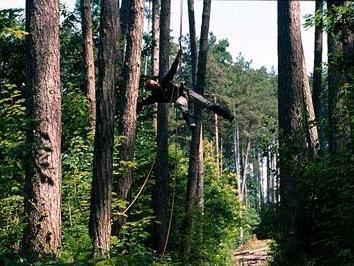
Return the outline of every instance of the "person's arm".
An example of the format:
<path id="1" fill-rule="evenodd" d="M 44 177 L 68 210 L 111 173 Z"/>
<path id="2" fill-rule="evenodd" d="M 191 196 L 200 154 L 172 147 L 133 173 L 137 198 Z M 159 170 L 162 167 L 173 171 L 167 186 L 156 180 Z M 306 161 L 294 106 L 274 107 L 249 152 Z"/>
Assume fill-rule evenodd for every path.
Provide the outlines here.
<path id="1" fill-rule="evenodd" d="M 137 104 L 137 112 L 140 112 L 143 106 L 145 106 L 156 103 L 157 101 L 156 97 L 153 95 L 150 96 Z"/>
<path id="2" fill-rule="evenodd" d="M 182 52 L 181 48 L 178 52 L 176 57 L 169 71 L 162 80 L 161 83 L 162 84 L 169 82 L 173 79 L 177 71 L 179 63 L 180 63 Z"/>

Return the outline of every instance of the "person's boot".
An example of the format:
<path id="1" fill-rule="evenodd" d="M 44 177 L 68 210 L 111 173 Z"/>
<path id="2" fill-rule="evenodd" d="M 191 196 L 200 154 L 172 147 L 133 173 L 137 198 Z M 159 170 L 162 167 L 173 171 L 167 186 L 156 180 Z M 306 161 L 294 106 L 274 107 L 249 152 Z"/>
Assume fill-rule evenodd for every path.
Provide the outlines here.
<path id="1" fill-rule="evenodd" d="M 183 117 L 189 127 L 192 129 L 196 127 L 196 125 L 192 116 L 188 113 L 183 113 Z"/>

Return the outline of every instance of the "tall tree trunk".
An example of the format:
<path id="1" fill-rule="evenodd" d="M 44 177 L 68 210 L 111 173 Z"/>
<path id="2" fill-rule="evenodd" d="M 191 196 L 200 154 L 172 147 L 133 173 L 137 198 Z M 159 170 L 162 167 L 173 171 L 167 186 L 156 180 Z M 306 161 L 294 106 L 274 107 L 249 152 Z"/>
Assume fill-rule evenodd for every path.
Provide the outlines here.
<path id="1" fill-rule="evenodd" d="M 158 77 L 159 73 L 159 56 L 160 26 L 160 0 L 151 0 L 153 1 L 152 10 L 152 58 L 152 76 Z M 157 134 L 157 104 L 154 104 L 153 124 L 153 128 Z"/>
<path id="2" fill-rule="evenodd" d="M 241 194 L 243 195 L 243 199 L 246 204 L 247 199 L 246 195 L 247 191 L 247 178 L 249 166 L 249 156 L 251 145 L 250 137 L 248 137 L 246 144 L 246 151 L 243 158 L 242 171 L 242 185 Z"/>
<path id="3" fill-rule="evenodd" d="M 191 254 L 192 244 L 192 237 L 194 218 L 194 213 L 196 205 L 196 191 L 198 176 L 199 159 L 200 151 L 199 153 L 201 131 L 202 111 L 201 107 L 196 103 L 194 110 L 194 116 L 196 124 L 196 128 L 192 132 L 191 148 L 190 150 L 189 163 L 187 187 L 186 208 L 186 217 L 185 238 L 183 256 L 187 262 Z M 203 9 L 201 29 L 198 64 L 196 87 L 195 91 L 200 94 L 204 93 L 206 69 L 208 45 L 209 26 L 211 6 L 211 0 L 203 0 Z"/>
<path id="4" fill-rule="evenodd" d="M 202 215 L 204 211 L 204 157 L 203 134 L 203 130 L 201 130 L 200 134 L 201 134 L 200 138 L 199 157 L 198 175 L 197 184 L 197 189 L 196 193 L 197 199 L 197 203 L 201 213 Z"/>
<path id="5" fill-rule="evenodd" d="M 198 62 L 197 53 L 197 41 L 196 32 L 195 19 L 194 4 L 194 0 L 188 0 L 188 9 L 189 27 L 190 43 L 191 55 L 192 77 L 192 86 L 194 90 L 196 86 L 197 74 L 197 60 Z M 198 173 L 197 188 L 197 192 L 196 192 L 198 200 L 198 205 L 202 214 L 204 207 L 204 155 L 203 138 L 203 134 L 202 129 L 200 133 L 199 160 Z M 218 147 L 218 144 L 215 145 Z"/>
<path id="6" fill-rule="evenodd" d="M 332 32 L 328 36 L 327 40 L 328 42 L 328 137 L 329 151 L 331 155 L 336 155 L 339 151 L 339 146 L 338 142 L 339 138 L 339 119 L 342 115 L 339 115 L 339 97 L 341 82 L 343 81 L 343 77 L 341 71 L 341 63 L 340 61 L 343 57 L 343 44 L 341 40 L 343 39 L 343 29 L 341 24 L 337 23 L 333 27 Z M 332 16 L 336 16 L 334 8 L 343 5 L 345 1 L 341 0 L 327 0 L 327 7 L 328 11 Z"/>
<path id="7" fill-rule="evenodd" d="M 264 192 L 263 194 L 264 188 L 263 184 L 264 180 L 264 174 L 263 170 L 264 166 L 263 157 L 262 155 L 258 153 L 259 169 L 260 167 L 259 176 L 259 195 L 260 193 L 259 199 L 260 203 L 259 201 L 260 210 L 263 206 L 264 202 Z"/>
<path id="8" fill-rule="evenodd" d="M 303 71 L 303 103 L 304 107 L 305 125 L 305 130 L 307 138 L 307 143 L 309 148 L 309 152 L 312 157 L 317 157 L 318 151 L 320 147 L 317 128 L 315 115 L 310 86 L 309 82 L 309 78 L 306 69 L 305 59 L 303 55 L 302 65 Z M 301 38 L 300 42 L 301 44 Z"/>
<path id="9" fill-rule="evenodd" d="M 159 255 L 163 253 L 166 237 L 168 223 L 167 219 L 168 183 L 169 178 L 168 159 L 168 131 L 169 123 L 168 119 L 169 113 L 169 104 L 158 104 L 157 123 L 157 170 L 154 205 L 155 215 L 158 222 L 155 225 L 155 247 Z M 159 74 L 160 80 L 168 73 L 169 67 L 169 49 L 170 27 L 171 0 L 161 0 L 160 31 L 160 39 Z"/>
<path id="10" fill-rule="evenodd" d="M 100 32 L 99 59 L 99 63 L 98 86 L 96 92 L 96 124 L 94 146 L 93 173 L 91 196 L 91 205 L 89 227 L 90 235 L 93 245 L 93 252 L 95 256 L 109 256 L 111 231 L 111 194 L 112 190 L 113 158 L 114 124 L 114 103 L 115 75 L 115 64 L 118 39 L 118 26 L 119 20 L 118 5 L 117 1 L 111 0 L 101 0 L 101 7 Z"/>
<path id="11" fill-rule="evenodd" d="M 118 186 L 117 193 L 120 199 L 127 201 L 129 192 L 133 181 L 133 169 L 125 164 L 134 160 L 133 152 L 136 132 L 137 110 L 137 103 L 141 64 L 141 56 L 143 32 L 144 6 L 144 0 L 131 0 L 129 14 L 130 14 L 126 38 L 126 49 L 124 66 L 123 71 L 122 108 L 119 127 L 120 135 L 123 136 L 123 141 L 120 148 L 120 159 L 123 164 L 121 167 L 123 170 L 122 174 L 118 177 Z M 119 229 L 126 221 L 124 216 L 119 222 Z"/>
<path id="12" fill-rule="evenodd" d="M 267 175 L 266 179 L 267 185 L 266 200 L 267 204 L 273 203 L 272 202 L 272 172 L 271 163 L 272 157 L 271 152 L 272 151 L 268 150 L 266 160 L 267 172 L 266 170 Z"/>
<path id="13" fill-rule="evenodd" d="M 328 136 L 330 155 L 335 156 L 341 154 L 348 149 L 354 150 L 352 143 L 354 142 L 353 131 L 353 107 L 354 99 L 352 71 L 353 71 L 353 26 L 343 19 L 335 22 L 330 35 L 328 33 L 328 116 L 329 120 L 328 125 L 329 129 Z M 335 8 L 349 6 L 353 1 L 333 0 L 327 0 L 329 14 L 335 17 L 337 16 Z"/>
<path id="14" fill-rule="evenodd" d="M 95 83 L 95 66 L 94 62 L 93 41 L 92 25 L 91 6 L 91 0 L 80 0 L 82 32 L 84 51 L 84 87 L 88 101 L 92 128 L 95 128 L 96 110 Z"/>
<path id="15" fill-rule="evenodd" d="M 241 168 L 240 159 L 239 132 L 237 120 L 235 117 L 233 127 L 233 144 L 234 162 L 235 172 L 237 176 L 238 197 L 240 202 L 242 202 L 241 183 L 241 175 L 240 166 Z M 234 110 L 234 116 L 236 117 L 235 112 Z"/>
<path id="16" fill-rule="evenodd" d="M 278 1 L 278 102 L 279 124 L 280 180 L 280 190 L 282 217 L 284 234 L 289 234 L 287 243 L 291 245 L 290 249 L 294 254 L 296 258 L 300 258 L 304 251 L 305 243 L 302 234 L 303 229 L 302 225 L 302 212 L 301 207 L 296 204 L 296 185 L 294 173 L 294 167 L 308 158 L 306 151 L 308 146 L 314 153 L 316 148 L 316 129 L 315 125 L 311 125 L 311 121 L 314 117 L 312 104 L 309 90 L 307 74 L 305 68 L 304 57 L 301 39 L 300 22 L 300 7 L 298 1 Z"/>
<path id="17" fill-rule="evenodd" d="M 215 157 L 217 170 L 217 174 L 220 175 L 220 162 L 221 160 L 219 146 L 220 148 L 219 141 L 219 130 L 218 119 L 218 115 L 216 114 L 214 114 L 214 122 L 215 140 Z"/>
<path id="18" fill-rule="evenodd" d="M 312 96 L 317 125 L 319 126 L 321 121 L 321 105 L 322 83 L 322 63 L 323 41 L 323 27 L 322 23 L 323 7 L 323 0 L 316 0 L 316 6 L 315 11 L 317 16 L 321 16 L 321 23 L 315 25 L 315 33 L 314 54 L 314 58 L 313 81 L 313 92 Z"/>
<path id="19" fill-rule="evenodd" d="M 22 246 L 25 253 L 36 255 L 54 254 L 58 255 L 61 245 L 61 141 L 61 104 L 60 71 L 59 30 L 59 1 L 26 0 L 26 30 L 29 34 L 26 38 L 26 69 L 27 117 L 30 122 L 26 140 L 29 147 L 27 161 L 24 193 L 25 199 L 25 211 L 27 224 L 24 234 Z"/>
<path id="20" fill-rule="evenodd" d="M 192 73 L 192 77 L 193 89 L 195 89 L 197 76 L 197 60 L 198 62 L 197 55 L 197 47 L 196 30 L 195 21 L 194 4 L 194 0 L 188 0 L 188 9 L 189 25 L 190 45 L 191 53 Z"/>

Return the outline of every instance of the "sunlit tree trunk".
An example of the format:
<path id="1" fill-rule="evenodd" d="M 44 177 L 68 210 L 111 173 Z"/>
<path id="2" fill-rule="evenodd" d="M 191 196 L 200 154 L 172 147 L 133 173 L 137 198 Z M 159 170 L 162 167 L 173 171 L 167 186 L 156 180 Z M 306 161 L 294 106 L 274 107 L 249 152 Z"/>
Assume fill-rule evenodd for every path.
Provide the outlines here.
<path id="1" fill-rule="evenodd" d="M 272 203 L 272 183 L 273 185 L 272 178 L 272 172 L 271 163 L 272 157 L 271 152 L 269 149 L 267 152 L 266 162 L 267 172 L 266 182 L 267 182 L 266 202 L 269 203 L 267 204 Z"/>
<path id="2" fill-rule="evenodd" d="M 81 18 L 83 42 L 84 46 L 84 87 L 88 101 L 92 128 L 95 128 L 96 110 L 95 83 L 95 66 L 94 62 L 93 41 L 92 25 L 91 6 L 91 0 L 80 0 Z"/>
<path id="3" fill-rule="evenodd" d="M 100 32 L 99 59 L 99 63 L 98 84 L 96 92 L 96 124 L 94 146 L 93 175 L 91 195 L 91 203 L 89 227 L 90 236 L 93 244 L 93 252 L 95 256 L 109 257 L 111 232 L 111 194 L 112 190 L 113 158 L 114 124 L 114 104 L 115 74 L 115 64 L 118 39 L 118 32 L 117 28 L 119 23 L 118 2 L 114 0 L 101 0 L 101 7 Z"/>
<path id="4" fill-rule="evenodd" d="M 263 187 L 264 181 L 264 174 L 263 170 L 264 166 L 263 157 L 262 155 L 258 153 L 259 169 L 260 167 L 259 176 L 259 204 L 260 208 L 262 208 L 264 203 L 264 195 L 263 190 L 264 192 L 264 185 Z M 267 178 L 266 176 L 265 178 Z"/>
<path id="5" fill-rule="evenodd" d="M 61 245 L 61 176 L 62 172 L 61 165 L 61 99 L 60 74 L 59 27 L 59 1 L 27 0 L 26 5 L 26 31 L 30 34 L 26 35 L 26 96 L 28 127 L 26 139 L 28 148 L 24 194 L 25 200 L 26 227 L 23 239 L 22 248 L 25 253 L 37 256 L 49 254 L 58 255 Z"/>
<path id="6" fill-rule="evenodd" d="M 197 199 L 197 204 L 199 208 L 201 214 L 203 214 L 204 210 L 204 157 L 203 134 L 203 130 L 201 130 L 200 134 L 200 138 L 199 157 L 198 176 L 197 183 L 197 189 L 196 193 Z"/>
<path id="7" fill-rule="evenodd" d="M 303 211 L 297 202 L 296 183 L 294 172 L 295 167 L 303 161 L 309 160 L 311 154 L 315 154 L 317 145 L 316 138 L 317 133 L 316 126 L 312 123 L 314 115 L 305 65 L 304 55 L 302 46 L 300 26 L 300 7 L 298 1 L 278 1 L 278 96 L 279 130 L 279 147 L 280 155 L 279 160 L 280 174 L 280 192 L 283 227 L 283 233 L 288 235 L 287 239 L 295 258 L 300 258 L 304 251 L 305 242 L 303 232 Z"/>
<path id="8" fill-rule="evenodd" d="M 118 194 L 121 199 L 126 201 L 128 200 L 128 196 L 133 179 L 133 169 L 126 165 L 134 160 L 133 154 L 136 131 L 136 112 L 138 94 L 141 64 L 141 56 L 143 32 L 144 6 L 144 0 L 132 0 L 130 3 L 129 20 L 126 38 L 126 48 L 125 61 L 123 71 L 122 106 L 119 128 L 120 134 L 124 138 L 120 148 L 120 161 L 128 163 L 121 166 L 123 172 L 118 178 Z"/>
<path id="9" fill-rule="evenodd" d="M 234 164 L 235 170 L 237 177 L 237 181 L 238 193 L 239 201 L 242 202 L 241 183 L 241 174 L 240 167 L 241 169 L 240 155 L 240 151 L 239 134 L 239 130 L 238 125 L 236 117 L 234 120 L 233 129 L 233 146 L 234 160 Z M 234 115 L 236 116 L 235 113 L 234 111 Z"/>
<path id="10" fill-rule="evenodd" d="M 307 138 L 307 143 L 309 148 L 309 152 L 313 158 L 317 157 L 318 151 L 320 147 L 316 122 L 315 114 L 312 99 L 311 91 L 309 82 L 309 78 L 306 69 L 305 60 L 303 56 L 303 63 L 302 61 L 303 71 L 303 100 L 305 120 L 305 127 Z"/>
<path id="11" fill-rule="evenodd" d="M 247 191 L 247 178 L 249 167 L 249 157 L 251 145 L 251 141 L 249 136 L 247 139 L 246 145 L 246 149 L 245 153 L 243 157 L 242 164 L 242 185 L 241 192 L 243 199 L 243 200 L 246 204 L 247 200 L 247 195 L 246 197 Z"/>
<path id="12" fill-rule="evenodd" d="M 152 10 L 152 61 L 152 76 L 158 77 L 159 73 L 159 56 L 160 26 L 160 0 L 151 0 L 153 1 Z M 157 132 L 157 114 L 154 112 L 157 111 L 157 104 L 154 104 L 153 125 L 155 132 Z"/>

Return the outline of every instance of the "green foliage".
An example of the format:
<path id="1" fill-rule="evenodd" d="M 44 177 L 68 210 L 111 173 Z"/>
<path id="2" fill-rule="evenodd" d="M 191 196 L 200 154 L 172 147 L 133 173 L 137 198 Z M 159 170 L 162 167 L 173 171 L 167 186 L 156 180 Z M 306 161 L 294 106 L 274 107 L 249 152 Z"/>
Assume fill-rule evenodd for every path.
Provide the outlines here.
<path id="1" fill-rule="evenodd" d="M 204 211 L 197 214 L 195 230 L 193 234 L 193 246 L 192 257 L 190 263 L 193 265 L 232 265 L 232 260 L 231 253 L 241 243 L 240 234 L 240 227 L 244 228 L 246 238 L 252 234 L 252 230 L 259 221 L 258 216 L 255 211 L 241 206 L 237 199 L 236 178 L 234 174 L 226 172 L 222 175 L 218 176 L 215 162 L 211 152 L 214 148 L 212 144 L 206 141 L 204 144 L 205 150 L 205 194 Z M 184 193 L 180 196 L 181 184 L 183 184 L 183 189 L 185 189 L 186 182 L 177 174 L 177 189 L 176 224 L 183 222 L 184 216 L 179 214 L 179 201 L 184 207 Z M 187 162 L 186 158 L 179 158 L 183 161 L 177 164 L 182 168 L 176 172 L 186 175 L 187 169 Z M 175 235 L 170 239 L 175 242 Z M 184 166 L 179 165 L 184 164 Z"/>
<path id="2" fill-rule="evenodd" d="M 333 161 L 329 161 L 323 160 L 297 168 L 296 175 L 298 177 L 296 193 L 298 194 L 296 207 L 302 210 L 301 220 L 299 220 L 298 230 L 302 230 L 303 240 L 302 244 L 304 249 L 303 257 L 299 257 L 293 263 L 297 265 L 352 265 L 354 257 L 354 246 L 352 238 L 353 232 L 353 193 L 350 193 L 354 187 L 353 178 L 354 170 L 349 158 L 344 156 Z M 275 259 L 276 265 L 280 265 L 291 258 L 293 253 L 291 241 L 292 241 L 291 234 L 282 231 L 283 223 L 281 219 L 282 216 L 278 216 L 278 223 L 280 227 L 275 235 L 278 245 L 275 247 L 276 253 Z"/>
<path id="3" fill-rule="evenodd" d="M 62 144 L 64 151 L 68 148 L 67 146 L 71 144 L 71 139 L 78 137 L 84 138 L 88 137 L 92 140 L 93 139 L 90 122 L 90 117 L 88 111 L 88 102 L 84 95 L 80 93 L 78 89 L 72 88 L 68 88 L 68 91 L 66 91 L 62 99 L 62 121 L 63 125 L 62 130 Z"/>
<path id="4" fill-rule="evenodd" d="M 328 7 L 323 10 L 322 15 L 319 11 L 314 14 L 309 14 L 305 15 L 305 27 L 308 28 L 312 27 L 315 25 L 321 26 L 326 31 L 330 34 L 332 34 L 335 28 L 343 28 L 341 29 L 347 28 L 349 29 L 353 27 L 354 9 L 354 4 L 350 3 L 346 5 L 342 5 L 339 1 L 336 5 L 329 9 Z"/>
<path id="5" fill-rule="evenodd" d="M 91 242 L 88 231 L 93 152 L 93 131 L 91 127 L 87 101 L 81 88 L 82 80 L 82 44 L 78 9 L 71 13 L 61 6 L 62 21 L 60 34 L 61 42 L 61 71 L 63 88 L 62 107 L 62 213 L 63 238 L 62 250 L 59 258 L 41 258 L 32 265 L 182 265 L 180 257 L 181 237 L 180 233 L 185 219 L 185 209 L 186 179 L 188 168 L 188 147 L 191 133 L 178 113 L 175 123 L 171 125 L 171 134 L 169 152 L 169 165 L 170 173 L 168 210 L 171 210 L 173 179 L 176 179 L 176 193 L 171 232 L 166 255 L 159 259 L 151 249 L 152 238 L 151 233 L 154 221 L 152 205 L 155 181 L 153 173 L 139 198 L 130 210 L 127 224 L 123 228 L 119 237 L 112 237 L 112 246 L 111 259 L 91 258 Z M 1 71 L 5 73 L 0 82 L 0 163 L 0 209 L 0 263 L 30 265 L 18 252 L 23 229 L 23 198 L 22 189 L 24 180 L 25 144 L 25 112 L 23 92 L 24 77 L 23 50 L 23 41 L 25 34 L 23 30 L 22 11 L 18 10 L 0 11 L 0 47 Z M 198 225 L 193 233 L 194 253 L 191 263 L 195 265 L 224 265 L 231 264 L 231 253 L 240 243 L 240 227 L 244 227 L 246 238 L 260 219 L 255 211 L 240 205 L 237 198 L 236 177 L 233 171 L 231 159 L 226 160 L 225 172 L 218 176 L 213 156 L 213 143 L 205 141 L 205 208 L 203 213 L 199 212 L 196 219 Z M 217 43 L 212 35 L 207 87 L 217 96 L 219 101 L 233 108 L 236 103 L 236 109 L 244 135 L 250 134 L 261 143 L 260 132 L 270 138 L 267 131 L 275 116 L 273 95 L 275 94 L 273 76 L 263 70 L 252 70 L 249 63 L 240 57 L 235 63 L 228 51 L 228 42 L 224 40 Z M 134 177 L 131 193 L 132 198 L 136 195 L 145 179 L 152 164 L 156 158 L 155 133 L 151 125 L 152 110 L 147 108 L 139 116 L 134 157 L 132 161 L 122 162 L 119 157 L 119 148 L 123 138 L 115 133 L 114 156 L 114 175 L 115 179 L 127 167 L 133 169 Z M 113 211 L 112 220 L 118 218 L 129 203 L 118 199 L 113 194 Z M 225 135 L 225 143 L 232 141 L 232 129 L 228 124 L 222 123 L 221 128 Z M 94 21 L 94 40 L 97 44 L 98 5 L 95 0 Z M 187 79 L 188 67 L 185 61 L 184 68 L 180 73 L 180 79 Z M 212 138 L 212 126 L 206 125 L 206 136 Z M 225 158 L 231 158 L 232 150 L 226 147 Z M 176 53 L 177 45 L 171 44 L 171 57 Z M 246 126 L 249 120 L 255 121 L 251 131 Z M 241 97 L 236 102 L 233 98 L 235 94 Z M 175 126 L 179 128 L 174 140 Z M 268 100 L 273 101 L 268 105 L 264 104 Z M 243 105 L 249 105 L 246 109 Z"/>
<path id="6" fill-rule="evenodd" d="M 25 116 L 24 101 L 20 93 L 14 85 L 5 84 L 0 94 L 0 165 L 0 178 L 1 182 L 0 193 L 0 209 L 2 210 L 0 214 L 0 254 L 8 251 L 12 249 L 18 249 L 21 237 L 22 228 L 23 206 L 22 185 L 24 178 L 24 169 L 23 163 L 25 146 L 24 141 L 25 136 L 24 129 L 24 118 Z"/>
<path id="7" fill-rule="evenodd" d="M 18 90 L 22 90 L 24 82 L 24 62 L 23 58 L 24 52 L 24 37 L 26 34 L 24 30 L 23 14 L 23 10 L 19 9 L 6 9 L 4 10 L 0 10 L 0 79 L 0 89 L 8 84 L 15 84 Z"/>

